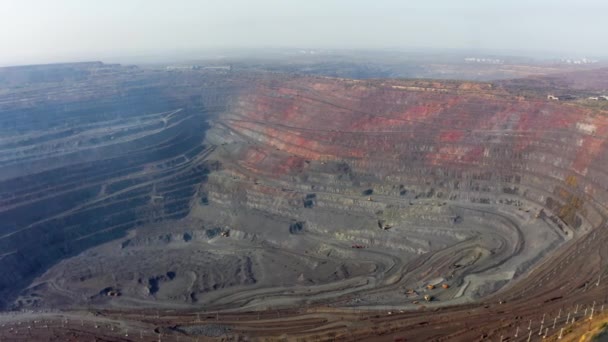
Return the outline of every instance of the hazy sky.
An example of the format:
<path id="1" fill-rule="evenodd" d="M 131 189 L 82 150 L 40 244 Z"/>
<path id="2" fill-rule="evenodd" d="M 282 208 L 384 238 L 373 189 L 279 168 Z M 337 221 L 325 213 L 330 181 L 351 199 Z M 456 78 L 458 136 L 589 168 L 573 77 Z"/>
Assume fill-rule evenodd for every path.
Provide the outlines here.
<path id="1" fill-rule="evenodd" d="M 0 0 L 0 65 L 82 59 L 99 59 L 110 56 L 127 56 L 221 47 L 385 48 L 472 48 L 563 52 L 569 56 L 608 55 L 608 0 L 338 0 Z"/>

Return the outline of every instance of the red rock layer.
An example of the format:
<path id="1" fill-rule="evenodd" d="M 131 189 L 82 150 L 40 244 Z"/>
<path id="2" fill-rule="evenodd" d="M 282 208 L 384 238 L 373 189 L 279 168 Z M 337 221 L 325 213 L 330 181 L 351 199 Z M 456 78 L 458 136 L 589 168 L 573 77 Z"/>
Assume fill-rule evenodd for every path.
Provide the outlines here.
<path id="1" fill-rule="evenodd" d="M 532 192 L 519 194 L 539 202 L 559 214 L 562 219 L 575 226 L 580 225 L 581 217 L 586 217 L 594 225 L 601 224 L 606 213 L 608 152 L 606 141 L 608 130 L 608 116 L 584 107 L 535 99 L 524 99 L 495 88 L 490 84 L 417 81 L 359 81 L 323 78 L 299 77 L 261 81 L 234 101 L 228 114 L 220 120 L 237 135 L 251 142 L 240 157 L 240 164 L 255 172 L 279 176 L 300 170 L 304 161 L 348 160 L 360 171 L 386 176 L 404 177 L 403 172 L 426 174 L 436 177 L 458 170 L 467 174 L 462 180 L 481 179 L 506 186 L 521 186 Z"/>

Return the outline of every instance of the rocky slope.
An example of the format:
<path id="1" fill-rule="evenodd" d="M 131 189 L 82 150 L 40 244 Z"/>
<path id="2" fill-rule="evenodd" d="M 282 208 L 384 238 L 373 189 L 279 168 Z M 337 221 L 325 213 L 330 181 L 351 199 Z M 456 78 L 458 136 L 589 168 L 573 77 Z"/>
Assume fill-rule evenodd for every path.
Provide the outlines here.
<path id="1" fill-rule="evenodd" d="M 412 81 L 374 81 L 370 82 L 315 78 L 297 78 L 287 80 L 262 82 L 252 91 L 240 97 L 216 123 L 215 136 L 225 136 L 224 129 L 232 133 L 230 141 L 244 140 L 254 142 L 236 150 L 238 164 L 253 172 L 278 177 L 300 173 L 314 162 L 344 161 L 341 172 L 347 175 L 354 170 L 382 182 L 382 186 L 391 189 L 415 188 L 416 195 L 429 194 L 423 197 L 499 205 L 502 197 L 533 203 L 546 209 L 575 230 L 597 226 L 603 222 L 608 200 L 604 183 L 607 152 L 605 146 L 608 121 L 604 113 L 570 105 L 554 103 L 537 99 L 521 99 L 488 84 Z M 391 191 L 379 190 L 382 195 Z"/>
<path id="2" fill-rule="evenodd" d="M 0 94 L 0 264 L 3 271 L 0 277 L 0 304 L 6 304 L 20 287 L 27 285 L 36 275 L 63 258 L 75 255 L 93 246 L 121 237 L 128 230 L 146 223 L 182 217 L 188 214 L 190 201 L 200 185 L 218 165 L 203 159 L 214 148 L 204 142 L 206 127 L 205 118 L 223 108 L 230 86 L 227 82 L 217 83 L 218 75 L 199 75 L 195 78 L 185 74 L 150 71 L 98 63 L 9 68 L 0 71 L 4 86 Z"/>
<path id="3" fill-rule="evenodd" d="M 509 84 L 476 83 L 455 81 L 355 80 L 305 76 L 203 72 L 194 70 L 171 72 L 95 64 L 70 66 L 67 83 L 47 75 L 35 83 L 13 76 L 0 94 L 2 139 L 0 143 L 0 230 L 0 265 L 10 271 L 0 275 L 0 289 L 8 305 L 25 286 L 15 305 L 107 305 L 111 299 L 116 306 L 196 305 L 208 308 L 256 308 L 322 303 L 373 308 L 398 305 L 407 309 L 425 293 L 427 284 L 446 284 L 449 288 L 431 292 L 438 303 L 465 303 L 509 287 L 527 275 L 530 269 L 606 222 L 608 198 L 606 183 L 608 116 L 601 110 L 534 97 L 523 97 Z M 123 294 L 122 299 L 107 298 L 108 288 Z M 406 295 L 407 289 L 415 289 L 418 297 Z M 158 255 L 158 263 L 142 262 Z"/>
<path id="4" fill-rule="evenodd" d="M 224 217 L 224 223 L 255 234 L 276 246 L 299 249 L 318 255 L 331 250 L 376 264 L 378 272 L 370 273 L 376 283 L 373 296 L 361 291 L 334 294 L 350 305 L 360 303 L 367 305 L 410 303 L 403 294 L 407 288 L 423 291 L 425 284 L 446 281 L 458 291 L 436 293 L 438 299 L 455 303 L 493 293 L 515 279 L 521 279 L 530 268 L 556 251 L 566 241 L 579 238 L 605 223 L 607 198 L 605 182 L 607 117 L 603 112 L 579 106 L 521 97 L 496 84 L 447 81 L 360 81 L 325 78 L 277 76 L 258 80 L 252 88 L 231 101 L 225 113 L 212 121 L 207 140 L 220 146 L 216 154 L 227 170 L 212 175 L 204 187 L 213 208 L 241 208 L 232 217 L 248 210 L 300 223 L 304 228 L 298 243 L 285 241 L 279 232 L 260 233 L 260 225 L 251 220 L 244 222 Z M 355 248 L 365 248 L 367 252 L 350 252 Z"/>

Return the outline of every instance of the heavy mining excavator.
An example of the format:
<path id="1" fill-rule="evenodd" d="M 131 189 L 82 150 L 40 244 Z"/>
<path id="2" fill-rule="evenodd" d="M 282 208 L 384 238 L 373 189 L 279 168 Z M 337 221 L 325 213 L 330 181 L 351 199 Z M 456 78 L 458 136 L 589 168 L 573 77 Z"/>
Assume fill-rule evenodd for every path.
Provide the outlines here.
<path id="1" fill-rule="evenodd" d="M 386 224 L 385 225 L 384 221 L 380 220 L 378 222 L 378 226 L 379 228 L 384 230 L 388 230 L 392 228 L 392 225 Z"/>

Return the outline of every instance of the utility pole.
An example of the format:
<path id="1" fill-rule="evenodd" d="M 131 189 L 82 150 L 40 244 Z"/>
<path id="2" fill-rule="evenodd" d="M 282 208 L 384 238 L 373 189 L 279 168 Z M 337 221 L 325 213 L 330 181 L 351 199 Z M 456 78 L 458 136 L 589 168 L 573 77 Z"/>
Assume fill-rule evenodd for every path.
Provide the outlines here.
<path id="1" fill-rule="evenodd" d="M 563 332 L 564 328 L 561 328 L 560 333 L 558 337 L 558 339 L 562 339 L 563 335 Z"/>
<path id="2" fill-rule="evenodd" d="M 529 323 L 528 330 L 531 330 L 531 326 L 532 320 L 530 319 Z"/>
<path id="3" fill-rule="evenodd" d="M 564 325 L 567 325 L 570 319 L 570 312 L 568 312 L 567 318 Z"/>
<path id="4" fill-rule="evenodd" d="M 557 317 L 554 318 L 554 323 L 552 329 L 555 329 L 556 324 L 557 320 Z"/>
<path id="5" fill-rule="evenodd" d="M 516 330 L 514 337 L 517 338 L 518 337 L 519 329 L 519 325 L 518 327 L 517 325 Z"/>
<path id="6" fill-rule="evenodd" d="M 530 329 L 527 341 L 528 342 L 532 341 L 531 340 L 532 331 Z"/>

